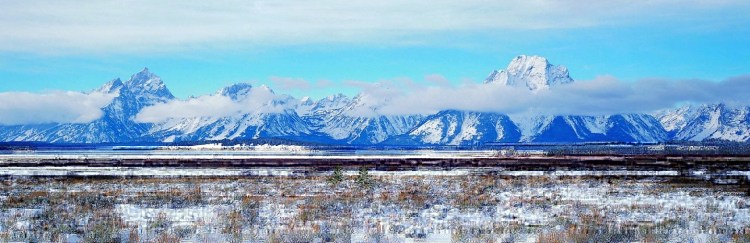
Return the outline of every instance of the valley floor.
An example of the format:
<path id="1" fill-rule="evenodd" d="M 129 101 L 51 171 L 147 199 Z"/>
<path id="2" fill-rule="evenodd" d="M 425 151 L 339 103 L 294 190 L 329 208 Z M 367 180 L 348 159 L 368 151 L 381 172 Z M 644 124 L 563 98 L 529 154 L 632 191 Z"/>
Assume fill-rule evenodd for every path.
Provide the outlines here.
<path id="1" fill-rule="evenodd" d="M 204 169 L 154 168 L 131 174 L 106 174 L 131 169 L 115 168 L 68 168 L 69 174 L 44 174 L 53 171 L 65 171 L 65 167 L 7 168 L 0 169 L 0 241 L 51 241 L 180 242 L 500 242 L 511 241 L 542 242 L 591 240 L 596 242 L 631 241 L 663 242 L 716 241 L 746 242 L 750 240 L 750 204 L 748 174 L 742 171 L 691 170 L 688 174 L 677 170 L 639 170 L 615 169 L 603 171 L 579 170 L 548 171 L 515 169 L 467 168 L 436 170 L 377 171 L 358 167 L 320 171 L 307 171 L 291 168 L 265 168 L 243 169 L 254 173 L 224 173 L 242 169 L 220 168 Z"/>

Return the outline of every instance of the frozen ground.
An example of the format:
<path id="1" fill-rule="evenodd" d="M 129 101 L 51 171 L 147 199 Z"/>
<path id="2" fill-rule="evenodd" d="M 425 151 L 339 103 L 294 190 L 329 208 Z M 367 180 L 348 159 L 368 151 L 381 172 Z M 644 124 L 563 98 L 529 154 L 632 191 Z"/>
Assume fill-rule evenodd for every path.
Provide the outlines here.
<path id="1" fill-rule="evenodd" d="M 377 150 L 371 151 L 322 151 L 302 149 L 298 150 L 268 149 L 257 150 L 229 149 L 213 149 L 199 150 L 188 149 L 182 150 L 178 147 L 174 149 L 138 150 L 56 150 L 9 151 L 0 154 L 0 164 L 15 160 L 103 160 L 170 159 L 221 160 L 236 159 L 301 159 L 318 160 L 341 159 L 443 159 L 460 158 L 464 159 L 471 158 L 495 158 L 504 151 L 485 150 L 467 151 L 446 151 L 424 150 L 395 151 L 385 152 Z M 528 152 L 521 151 L 516 153 L 525 152 L 524 156 L 529 156 Z"/>
<path id="2" fill-rule="evenodd" d="M 689 178 L 679 177 L 669 171 L 617 172 L 531 171 L 483 174 L 476 170 L 383 172 L 345 171 L 338 175 L 334 172 L 305 176 L 289 172 L 262 172 L 252 176 L 242 175 L 163 177 L 115 175 L 111 178 L 5 176 L 0 181 L 0 241 L 106 241 L 167 242 L 171 241 L 210 242 L 234 241 L 251 242 L 489 242 L 520 241 L 535 242 L 592 240 L 596 242 L 626 241 L 687 242 L 692 241 L 745 242 L 750 240 L 750 199 L 745 181 L 746 173 L 734 172 L 733 183 L 715 183 L 705 171 Z"/>
<path id="3" fill-rule="evenodd" d="M 288 168 L 198 168 L 152 167 L 98 167 L 76 166 L 40 166 L 36 167 L 0 167 L 0 176 L 40 176 L 47 177 L 54 176 L 97 177 L 216 177 L 251 176 L 331 176 L 332 171 L 319 171 L 309 168 L 296 167 Z M 568 171 L 559 170 L 553 171 L 527 170 L 514 170 L 510 168 L 490 167 L 478 167 L 474 168 L 457 168 L 446 170 L 432 170 L 428 169 L 418 170 L 390 171 L 368 171 L 369 175 L 376 176 L 461 176 L 473 175 L 490 174 L 501 176 L 634 176 L 678 176 L 680 172 L 672 170 L 628 170 L 582 171 L 578 170 Z M 750 177 L 750 171 L 728 171 L 720 174 L 722 175 Z M 695 171 L 695 175 L 710 178 L 711 174 L 706 176 L 705 171 Z M 344 175 L 352 176 L 357 175 L 358 171 L 343 171 Z"/>

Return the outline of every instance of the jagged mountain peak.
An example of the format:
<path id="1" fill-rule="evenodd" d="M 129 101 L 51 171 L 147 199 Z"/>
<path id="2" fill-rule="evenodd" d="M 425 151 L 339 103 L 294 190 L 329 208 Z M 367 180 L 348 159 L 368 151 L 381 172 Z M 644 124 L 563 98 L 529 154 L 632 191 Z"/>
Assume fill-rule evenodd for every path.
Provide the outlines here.
<path id="1" fill-rule="evenodd" d="M 163 103 L 175 99 L 174 95 L 169 90 L 159 76 L 149 71 L 149 68 L 145 68 L 141 71 L 132 75 L 130 79 L 124 82 L 124 87 L 126 90 L 126 96 L 132 96 L 143 106 L 147 106 L 159 103 Z"/>
<path id="2" fill-rule="evenodd" d="M 242 109 L 225 116 L 209 117 L 177 118 L 157 123 L 143 123 L 134 119 L 145 107 L 170 101 L 173 97 L 159 76 L 145 68 L 126 81 L 115 79 L 92 91 L 114 94 L 111 103 L 102 108 L 102 118 L 86 124 L 58 124 L 39 126 L 0 127 L 0 141 L 34 141 L 95 143 L 112 142 L 167 141 L 198 141 L 228 139 L 278 138 L 327 143 L 407 145 L 470 145 L 504 142 L 612 142 L 661 142 L 673 140 L 705 141 L 715 139 L 734 141 L 750 141 L 750 107 L 733 104 L 700 104 L 667 110 L 652 115 L 638 114 L 615 114 L 599 116 L 576 116 L 530 115 L 526 117 L 510 117 L 502 113 L 460 110 L 444 110 L 432 115 L 384 115 L 380 110 L 390 96 L 374 93 L 363 92 L 355 96 L 336 94 L 313 100 L 309 98 L 297 99 L 289 95 L 277 94 L 267 86 L 255 86 L 245 83 L 234 84 L 221 89 L 215 94 L 232 98 Z M 485 81 L 494 85 L 511 85 L 535 91 L 572 82 L 565 67 L 552 65 L 546 58 L 537 56 L 518 56 L 512 60 L 506 69 L 496 71 Z"/>
<path id="3" fill-rule="evenodd" d="M 343 94 L 339 93 L 336 94 L 332 95 L 330 95 L 317 101 L 316 103 L 321 104 L 344 103 L 350 103 L 352 100 L 347 96 Z"/>
<path id="4" fill-rule="evenodd" d="M 307 96 L 302 97 L 299 101 L 299 103 L 302 105 L 306 105 L 308 106 L 314 104 L 314 102 L 311 97 Z"/>
<path id="5" fill-rule="evenodd" d="M 345 95 L 340 93 L 336 93 L 338 94 L 331 95 L 321 99 L 311 104 L 318 108 L 331 107 L 336 107 L 340 108 L 345 106 L 352 105 L 352 99 Z"/>
<path id="6" fill-rule="evenodd" d="M 145 93 L 152 94 L 165 98 L 173 99 L 174 97 L 163 82 L 160 77 L 155 74 L 150 72 L 148 68 L 144 68 L 143 70 L 137 73 L 132 75 L 130 79 L 124 83 L 127 88 L 131 91 L 135 93 Z"/>
<path id="7" fill-rule="evenodd" d="M 338 110 L 345 106 L 350 105 L 351 99 L 345 95 L 340 93 L 336 94 L 332 95 L 316 100 L 308 96 L 303 97 L 299 101 L 300 107 L 301 108 L 297 110 L 307 116 L 311 109 L 321 110 L 326 110 L 333 113 L 333 110 Z"/>
<path id="8" fill-rule="evenodd" d="M 143 69 L 137 73 L 133 74 L 130 79 L 125 83 L 130 86 L 134 86 L 141 85 L 147 83 L 157 83 L 161 82 L 160 78 L 149 70 L 150 69 L 146 68 Z"/>
<path id="9" fill-rule="evenodd" d="M 247 96 L 253 87 L 251 84 L 245 83 L 238 83 L 223 88 L 217 92 L 220 95 L 228 97 L 232 99 L 233 100 L 237 100 L 242 99 L 242 98 Z"/>
<path id="10" fill-rule="evenodd" d="M 262 85 L 258 86 L 258 88 L 263 90 L 272 94 L 275 94 L 274 90 L 269 87 L 270 86 L 265 85 Z"/>
<path id="11" fill-rule="evenodd" d="M 331 101 L 344 98 L 348 98 L 347 96 L 341 93 L 335 93 L 337 94 L 330 95 L 326 97 L 327 100 L 331 100 Z"/>
<path id="12" fill-rule="evenodd" d="M 124 85 L 120 78 L 116 78 L 106 83 L 97 89 L 96 88 L 93 92 L 107 93 L 110 94 L 119 93 L 120 90 Z"/>
<path id="13" fill-rule="evenodd" d="M 511 70 L 518 67 L 526 66 L 545 67 L 550 65 L 550 64 L 547 58 L 545 57 L 533 55 L 519 55 L 512 59 L 509 65 L 508 66 L 508 70 Z"/>
<path id="14" fill-rule="evenodd" d="M 485 83 L 493 83 L 503 85 L 522 87 L 526 87 L 530 90 L 535 91 L 548 89 L 552 86 L 574 82 L 569 75 L 568 69 L 563 66 L 556 66 L 550 63 L 545 57 L 521 55 L 514 58 L 509 64 L 505 70 L 495 70 L 485 79 Z"/>

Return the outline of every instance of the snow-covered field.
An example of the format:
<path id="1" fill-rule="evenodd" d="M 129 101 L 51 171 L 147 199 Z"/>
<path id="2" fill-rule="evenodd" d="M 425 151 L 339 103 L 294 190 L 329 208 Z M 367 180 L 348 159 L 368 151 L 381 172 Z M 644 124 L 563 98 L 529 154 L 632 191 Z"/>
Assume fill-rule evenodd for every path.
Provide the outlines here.
<path id="1" fill-rule="evenodd" d="M 177 177 L 223 177 L 246 176 L 296 176 L 313 175 L 322 176 L 331 175 L 331 171 L 317 171 L 312 168 L 250 168 L 244 169 L 222 168 L 185 168 L 163 167 L 117 167 L 57 166 L 39 166 L 37 167 L 0 167 L 0 176 L 41 176 L 45 177 L 58 176 L 69 176 L 84 177 L 88 176 L 123 177 L 158 177 L 162 178 Z M 506 168 L 492 167 L 480 168 L 456 168 L 448 170 L 428 170 L 380 171 L 370 171 L 369 174 L 375 176 L 461 176 L 482 174 L 490 172 L 495 175 L 506 176 L 680 176 L 679 172 L 672 170 L 633 170 L 583 171 L 579 170 L 565 171 L 510 170 Z M 740 175 L 750 177 L 750 171 L 728 171 L 720 175 L 736 176 Z M 356 175 L 358 171 L 344 171 L 343 174 L 351 176 Z"/>
<path id="2" fill-rule="evenodd" d="M 221 143 L 208 143 L 210 144 L 205 144 L 189 146 L 159 146 L 154 149 L 161 150 L 187 150 L 204 151 L 208 150 L 223 151 L 247 151 L 270 152 L 299 153 L 310 153 L 314 151 L 304 146 L 292 145 L 277 145 L 261 144 L 257 145 L 251 144 L 250 145 L 244 144 L 231 145 L 231 146 L 222 145 Z M 125 148 L 127 147 L 119 147 L 119 149 Z"/>
<path id="3" fill-rule="evenodd" d="M 450 150 L 443 151 L 439 150 L 348 150 L 344 151 L 326 150 L 317 150 L 302 146 L 288 145 L 245 145 L 225 146 L 218 144 L 204 144 L 206 145 L 185 146 L 141 147 L 137 146 L 125 147 L 114 147 L 110 149 L 70 150 L 22 150 L 0 151 L 5 153 L 0 153 L 0 164 L 15 160 L 133 160 L 156 159 L 186 159 L 209 160 L 246 159 L 308 159 L 313 160 L 342 159 L 407 159 L 411 158 L 418 159 L 430 158 L 439 159 L 464 158 L 495 158 L 499 156 L 509 156 L 505 150 L 464 150 L 460 151 Z M 542 156 L 543 152 L 537 151 L 513 150 L 514 155 L 531 156 Z"/>
<path id="4" fill-rule="evenodd" d="M 198 176 L 185 172 L 183 177 L 123 177 L 137 172 L 118 174 L 111 178 L 6 176 L 0 179 L 0 241 L 74 241 L 78 240 L 222 242 L 226 241 L 319 242 L 501 242 L 510 241 L 533 242 L 593 240 L 599 242 L 626 241 L 686 242 L 695 241 L 742 242 L 750 239 L 750 200 L 746 183 L 713 184 L 710 173 L 693 173 L 698 177 L 684 178 L 667 171 L 578 172 L 510 171 L 481 174 L 475 170 L 386 172 L 378 171 L 343 171 L 338 177 L 334 171 L 305 176 L 283 169 L 255 173 L 274 176 L 238 176 L 231 170 L 216 170 L 212 176 Z M 732 172 L 736 180 L 742 180 L 748 173 Z M 163 173 L 156 169 L 143 169 L 140 173 Z M 5 168 L 4 174 L 13 169 Z"/>

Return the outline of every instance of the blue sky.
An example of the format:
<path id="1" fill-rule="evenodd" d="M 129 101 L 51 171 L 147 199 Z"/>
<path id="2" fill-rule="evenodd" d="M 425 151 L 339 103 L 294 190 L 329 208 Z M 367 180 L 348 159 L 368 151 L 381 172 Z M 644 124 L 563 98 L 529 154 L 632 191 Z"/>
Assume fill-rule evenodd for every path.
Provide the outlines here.
<path id="1" fill-rule="evenodd" d="M 371 82 L 409 79 L 423 83 L 428 75 L 440 75 L 452 83 L 479 82 L 492 70 L 504 68 L 515 55 L 525 54 L 546 56 L 552 63 L 567 66 L 575 80 L 589 80 L 605 75 L 632 82 L 648 78 L 721 80 L 750 73 L 750 15 L 750 4 L 745 1 L 685 1 L 661 0 L 636 3 L 629 1 L 524 1 L 433 1 L 384 1 L 380 3 L 328 0 L 313 4 L 303 1 L 218 1 L 211 5 L 190 1 L 174 4 L 132 1 L 125 4 L 115 1 L 102 1 L 95 4 L 33 0 L 7 4 L 6 15 L 0 18 L 0 92 L 17 91 L 42 92 L 54 90 L 90 91 L 116 76 L 125 79 L 145 67 L 159 75 L 176 96 L 183 98 L 211 93 L 224 86 L 239 82 L 269 85 L 278 92 L 301 96 L 321 97 L 334 93 L 356 94 L 359 88 L 346 84 L 351 80 Z M 279 81 L 293 79 L 310 85 L 285 86 Z"/>

